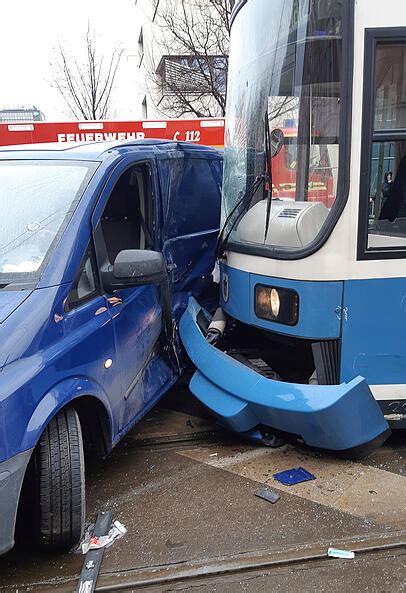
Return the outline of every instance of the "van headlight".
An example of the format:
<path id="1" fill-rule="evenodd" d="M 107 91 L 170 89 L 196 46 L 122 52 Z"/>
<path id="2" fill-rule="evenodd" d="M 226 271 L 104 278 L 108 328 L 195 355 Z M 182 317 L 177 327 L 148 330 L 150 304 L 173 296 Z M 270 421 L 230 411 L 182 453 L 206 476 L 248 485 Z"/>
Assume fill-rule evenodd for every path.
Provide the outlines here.
<path id="1" fill-rule="evenodd" d="M 258 284 L 255 287 L 255 304 L 254 306 L 256 317 L 279 323 L 293 326 L 297 324 L 298 320 L 299 306 L 299 295 L 294 291 L 289 289 Z"/>

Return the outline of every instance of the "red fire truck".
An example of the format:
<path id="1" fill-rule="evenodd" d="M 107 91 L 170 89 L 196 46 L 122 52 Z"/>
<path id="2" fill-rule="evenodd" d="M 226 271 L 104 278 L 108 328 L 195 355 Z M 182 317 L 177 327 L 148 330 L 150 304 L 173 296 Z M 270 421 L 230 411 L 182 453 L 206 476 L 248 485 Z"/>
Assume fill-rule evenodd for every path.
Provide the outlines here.
<path id="1" fill-rule="evenodd" d="M 131 121 L 77 121 L 52 123 L 48 122 L 17 122 L 0 124 L 0 146 L 22 144 L 56 142 L 88 142 L 110 140 L 133 140 L 147 138 L 159 138 L 171 140 L 187 141 L 224 148 L 224 118 L 208 118 L 206 119 L 182 119 Z M 294 198 L 296 190 L 297 128 L 283 128 L 284 142 L 281 151 L 273 160 L 273 172 L 274 198 Z M 321 147 L 316 166 L 312 168 L 309 180 L 308 197 L 309 201 L 316 200 L 322 201 L 330 208 L 332 204 L 334 192 L 333 187 L 332 165 L 329 160 L 329 152 Z"/>
<path id="2" fill-rule="evenodd" d="M 334 170 L 338 168 L 338 158 L 334 159 L 336 151 L 332 145 L 314 143 L 309 164 L 309 174 L 307 196 L 307 201 L 321 201 L 330 209 L 334 202 Z M 282 129 L 284 141 L 281 150 L 272 160 L 273 183 L 273 195 L 274 199 L 282 198 L 295 200 L 296 192 L 298 151 L 297 136 L 299 131 L 294 127 Z"/>
<path id="3" fill-rule="evenodd" d="M 159 138 L 171 140 L 188 141 L 222 148 L 224 144 L 224 121 L 221 117 L 217 119 L 210 118 L 206 119 L 183 119 L 132 121 L 79 121 L 53 123 L 49 122 L 24 122 L 4 123 L 0 124 L 0 146 L 36 143 L 59 142 L 87 142 L 111 140 L 131 140 L 147 138 Z"/>

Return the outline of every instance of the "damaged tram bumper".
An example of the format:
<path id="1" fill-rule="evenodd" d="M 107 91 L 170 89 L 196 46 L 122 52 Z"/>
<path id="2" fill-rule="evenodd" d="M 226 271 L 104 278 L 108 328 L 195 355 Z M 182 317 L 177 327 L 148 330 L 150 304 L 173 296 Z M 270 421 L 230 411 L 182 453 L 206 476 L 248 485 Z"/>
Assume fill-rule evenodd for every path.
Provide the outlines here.
<path id="1" fill-rule="evenodd" d="M 364 378 L 358 377 L 347 384 L 329 386 L 286 383 L 267 378 L 208 343 L 197 322 L 201 307 L 192 297 L 180 323 L 180 335 L 188 355 L 197 369 L 190 383 L 191 392 L 214 413 L 220 423 L 226 427 L 254 438 L 260 428 L 266 428 L 296 435 L 310 446 L 360 456 L 381 445 L 391 433 L 389 427 Z"/>

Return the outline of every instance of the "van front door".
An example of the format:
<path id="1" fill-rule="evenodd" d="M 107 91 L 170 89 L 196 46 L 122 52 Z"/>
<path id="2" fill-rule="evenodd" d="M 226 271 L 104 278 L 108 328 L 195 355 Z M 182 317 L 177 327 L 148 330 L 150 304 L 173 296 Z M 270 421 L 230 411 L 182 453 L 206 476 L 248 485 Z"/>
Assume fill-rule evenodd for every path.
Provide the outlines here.
<path id="1" fill-rule="evenodd" d="M 122 401 L 123 405 L 120 425 L 121 429 L 141 415 L 159 396 L 163 387 L 172 377 L 172 372 L 160 358 L 160 347 L 163 325 L 159 286 L 150 285 L 118 290 L 106 296 L 112 315 L 115 333 L 117 360 L 122 386 Z M 110 192 L 100 220 L 99 228 L 95 234 L 99 253 L 104 252 L 104 257 L 112 265 L 120 251 L 130 249 L 150 249 L 154 247 L 152 227 L 153 213 L 150 167 L 148 163 L 137 163 L 127 167 L 119 174 Z"/>

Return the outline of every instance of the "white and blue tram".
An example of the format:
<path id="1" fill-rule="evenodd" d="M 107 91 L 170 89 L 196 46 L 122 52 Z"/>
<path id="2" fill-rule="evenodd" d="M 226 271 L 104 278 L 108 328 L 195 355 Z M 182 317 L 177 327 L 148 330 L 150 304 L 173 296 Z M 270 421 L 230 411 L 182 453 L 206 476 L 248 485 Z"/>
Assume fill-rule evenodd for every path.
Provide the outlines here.
<path id="1" fill-rule="evenodd" d="M 227 426 L 251 438 L 272 441 L 274 434 L 292 433 L 310 446 L 342 452 L 363 451 L 384 442 L 393 426 L 405 427 L 406 403 L 406 1 L 397 0 L 239 0 L 233 12 L 228 86 L 222 219 L 223 229 L 219 239 L 221 310 L 214 321 L 192 298 L 181 322 L 180 331 L 184 345 L 197 370 L 191 382 L 191 390 Z M 276 189 L 274 182 L 288 127 L 294 130 L 289 139 L 287 177 Z"/>

